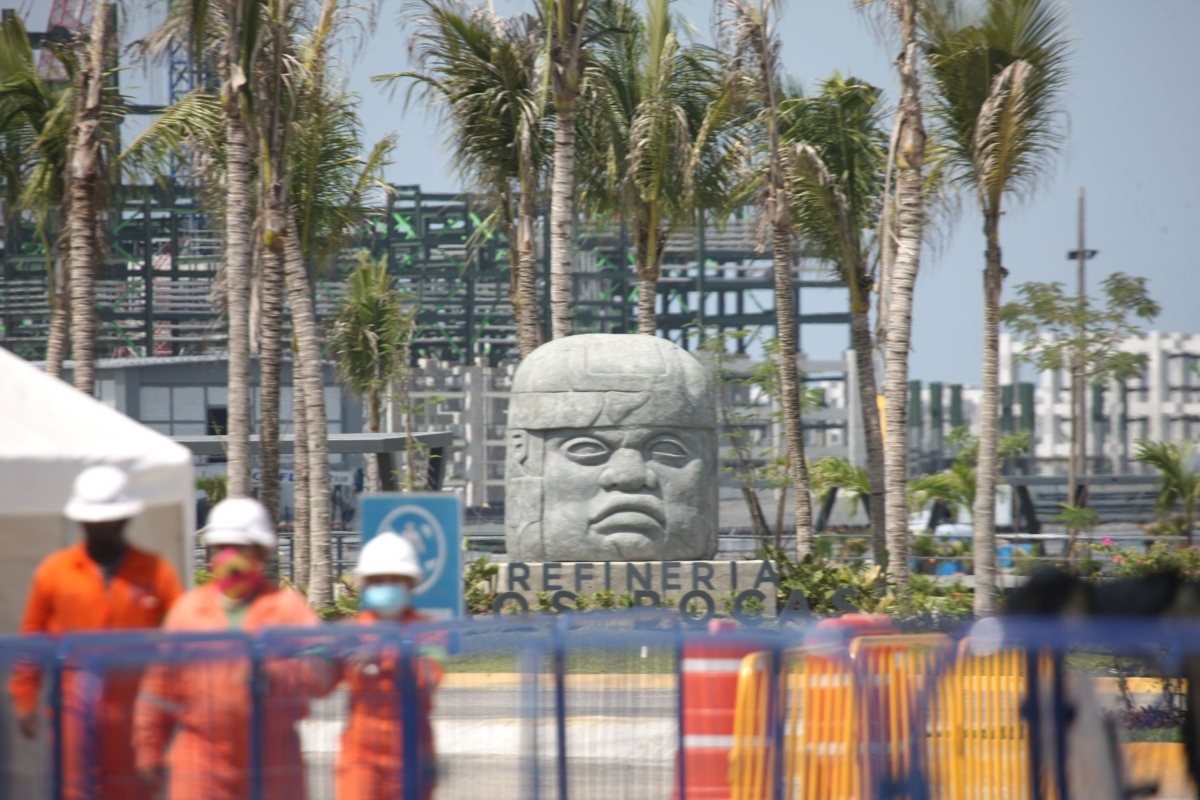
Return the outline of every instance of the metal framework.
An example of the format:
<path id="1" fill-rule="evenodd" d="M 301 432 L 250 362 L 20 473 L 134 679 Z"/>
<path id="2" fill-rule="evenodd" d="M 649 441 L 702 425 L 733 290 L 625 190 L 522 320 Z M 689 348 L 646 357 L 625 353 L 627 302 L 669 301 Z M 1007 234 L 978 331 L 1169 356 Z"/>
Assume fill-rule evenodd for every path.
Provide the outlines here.
<path id="1" fill-rule="evenodd" d="M 459 363 L 501 363 L 515 346 L 515 329 L 509 304 L 509 252 L 503 235 L 475 236 L 487 211 L 470 195 L 425 193 L 417 186 L 393 186 L 379 212 L 337 262 L 317 275 L 314 288 L 319 316 L 331 315 L 343 292 L 343 275 L 357 263 L 353 254 L 362 248 L 388 260 L 389 268 L 420 305 L 414 355 Z M 114 204 L 105 265 L 97 283 L 101 357 L 181 355 L 224 352 L 226 345 L 218 271 L 224 245 L 219 231 L 212 230 L 196 200 L 181 188 L 122 187 Z M 743 218 L 678 234 L 667 245 L 658 303 L 660 332 L 687 347 L 695 343 L 697 323 L 727 330 L 756 329 L 771 337 L 775 328 L 771 253 L 756 251 L 753 219 Z M 629 332 L 636 330 L 636 280 L 629 234 L 621 225 L 579 230 L 575 257 L 574 318 L 576 331 Z M 0 345 L 35 360 L 43 357 L 49 325 L 45 257 L 37 238 L 18 230 L 0 260 Z M 825 269 L 798 258 L 795 273 L 797 310 L 804 290 L 841 287 Z M 543 216 L 539 220 L 539 285 L 544 321 L 548 324 L 548 227 Z M 798 315 L 798 325 L 849 325 L 847 312 Z"/>

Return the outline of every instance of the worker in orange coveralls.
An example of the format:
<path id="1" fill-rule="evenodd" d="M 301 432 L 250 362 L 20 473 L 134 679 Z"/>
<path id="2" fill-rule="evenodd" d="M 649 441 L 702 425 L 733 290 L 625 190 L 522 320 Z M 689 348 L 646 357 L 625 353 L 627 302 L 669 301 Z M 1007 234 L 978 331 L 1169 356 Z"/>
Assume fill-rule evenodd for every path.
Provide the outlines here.
<path id="1" fill-rule="evenodd" d="M 143 510 L 143 502 L 131 493 L 127 474 L 113 466 L 88 467 L 75 480 L 72 496 L 64 509 L 65 516 L 83 526 L 83 542 L 48 556 L 36 569 L 20 629 L 22 633 L 59 635 L 73 632 L 155 628 L 161 624 L 169 608 L 183 592 L 178 575 L 166 560 L 127 544 L 125 525 Z M 88 699 L 78 675 L 67 669 L 63 679 L 63 711 L 64 793 L 67 798 L 87 797 L 102 800 L 140 800 L 151 797 L 137 777 L 131 745 L 131 711 L 137 692 L 140 670 L 111 671 L 100 682 L 99 701 Z M 38 702 L 41 680 L 40 669 L 17 665 L 9 684 L 22 735 L 35 739 L 38 728 Z M 84 742 L 82 725 L 87 717 L 94 722 L 92 741 Z"/>
<path id="2" fill-rule="evenodd" d="M 164 768 L 169 768 L 168 797 L 172 800 L 244 800 L 251 795 L 251 660 L 221 649 L 225 642 L 182 643 L 189 656 L 151 665 L 144 678 L 134 713 L 134 745 L 137 765 L 146 784 L 156 788 L 162 785 Z M 184 595 L 168 615 L 164 628 L 174 632 L 216 632 L 238 629 L 251 634 L 272 626 L 316 626 L 320 621 L 300 593 L 271 584 L 265 573 L 265 562 L 277 539 L 265 507 L 250 498 L 231 498 L 214 506 L 204 533 L 213 581 Z M 318 655 L 268 660 L 265 665 L 266 693 L 262 714 L 264 736 L 259 744 L 262 796 L 267 800 L 305 800 L 305 769 L 295 724 L 307 715 L 308 700 L 329 693 L 337 676 L 333 660 Z"/>
<path id="3" fill-rule="evenodd" d="M 336 765 L 336 800 L 375 800 L 403 797 L 402 729 L 399 690 L 399 665 L 396 653 L 367 645 L 346 661 L 342 674 L 349 691 L 350 714 Z M 360 612 L 354 621 L 361 625 L 398 624 L 404 626 L 429 620 L 411 608 L 412 592 L 423 576 L 413 545 L 395 533 L 383 533 L 370 540 L 362 549 L 356 573 L 360 581 Z M 423 657 L 417 658 L 415 676 L 417 689 L 419 773 L 420 797 L 424 800 L 432 797 L 435 786 L 434 743 L 430 715 L 432 708 L 432 693 L 442 678 L 442 668 L 436 657 L 445 654 L 441 638 L 435 635 L 421 641 Z"/>

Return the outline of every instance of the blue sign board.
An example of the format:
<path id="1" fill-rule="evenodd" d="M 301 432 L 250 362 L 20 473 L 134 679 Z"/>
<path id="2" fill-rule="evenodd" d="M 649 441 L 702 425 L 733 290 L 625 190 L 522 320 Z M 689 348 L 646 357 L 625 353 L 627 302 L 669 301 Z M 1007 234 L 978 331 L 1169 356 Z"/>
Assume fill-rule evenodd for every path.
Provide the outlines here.
<path id="1" fill-rule="evenodd" d="M 455 493 L 424 493 L 364 495 L 360 501 L 361 545 L 380 533 L 393 532 L 408 540 L 416 550 L 424 576 L 414 593 L 413 607 L 438 618 L 461 616 L 464 612 L 461 572 L 463 514 L 461 498 Z"/>

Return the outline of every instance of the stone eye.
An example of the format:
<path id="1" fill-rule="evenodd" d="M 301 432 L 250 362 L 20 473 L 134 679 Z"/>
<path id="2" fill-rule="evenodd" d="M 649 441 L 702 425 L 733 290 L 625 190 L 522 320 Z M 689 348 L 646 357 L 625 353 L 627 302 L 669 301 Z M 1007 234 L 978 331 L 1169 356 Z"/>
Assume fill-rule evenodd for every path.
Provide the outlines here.
<path id="1" fill-rule="evenodd" d="M 585 465 L 592 465 L 603 463 L 609 454 L 609 449 L 602 443 L 593 439 L 582 438 L 573 440 L 567 443 L 564 449 L 568 457 L 572 460 Z"/>
<path id="2" fill-rule="evenodd" d="M 691 457 L 682 444 L 674 438 L 665 437 L 654 440 L 647 449 L 651 458 L 671 464 L 680 465 Z"/>

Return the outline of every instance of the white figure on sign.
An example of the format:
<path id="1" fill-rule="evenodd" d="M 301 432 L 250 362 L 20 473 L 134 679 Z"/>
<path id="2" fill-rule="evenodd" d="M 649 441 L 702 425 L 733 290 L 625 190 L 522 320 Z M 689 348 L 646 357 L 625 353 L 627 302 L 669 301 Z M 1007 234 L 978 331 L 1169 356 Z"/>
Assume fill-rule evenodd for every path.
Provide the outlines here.
<path id="1" fill-rule="evenodd" d="M 425 577 L 413 592 L 419 595 L 437 581 L 443 571 L 447 546 L 446 535 L 436 518 L 425 509 L 415 505 L 404 505 L 395 509 L 384 518 L 375 535 L 387 532 L 396 533 L 411 544 L 416 552 Z"/>

